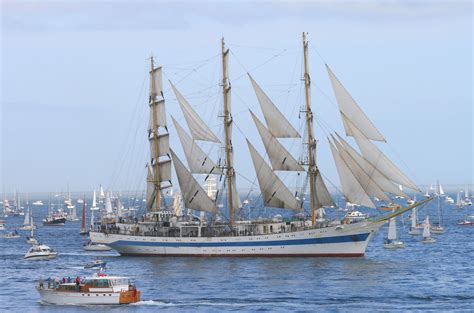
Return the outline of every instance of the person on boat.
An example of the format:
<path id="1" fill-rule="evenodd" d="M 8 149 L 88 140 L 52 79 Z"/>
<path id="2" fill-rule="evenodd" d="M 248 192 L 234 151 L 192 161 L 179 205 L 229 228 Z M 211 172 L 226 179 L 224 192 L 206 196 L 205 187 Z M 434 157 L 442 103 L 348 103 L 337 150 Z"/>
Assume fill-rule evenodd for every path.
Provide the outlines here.
<path id="1" fill-rule="evenodd" d="M 54 282 L 54 287 L 56 290 L 59 286 L 59 278 L 60 277 L 56 276 Z"/>
<path id="2" fill-rule="evenodd" d="M 42 289 L 43 289 L 44 285 L 44 281 L 42 277 L 43 276 L 40 276 L 39 281 L 39 288 Z"/>
<path id="3" fill-rule="evenodd" d="M 80 282 L 81 280 L 79 276 L 77 276 L 75 280 L 76 286 L 76 290 L 79 291 L 80 287 Z"/>

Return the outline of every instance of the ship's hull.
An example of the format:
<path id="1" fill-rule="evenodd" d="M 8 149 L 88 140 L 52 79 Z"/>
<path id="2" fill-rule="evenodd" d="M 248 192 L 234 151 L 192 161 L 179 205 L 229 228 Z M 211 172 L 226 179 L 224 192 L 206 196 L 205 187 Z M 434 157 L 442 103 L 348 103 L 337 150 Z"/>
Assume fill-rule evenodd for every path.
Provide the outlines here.
<path id="1" fill-rule="evenodd" d="M 46 226 L 64 226 L 66 222 L 66 218 L 62 217 L 63 218 L 56 218 L 47 220 L 43 220 L 43 225 Z"/>
<path id="2" fill-rule="evenodd" d="M 288 232 L 249 236 L 209 237 L 162 237 L 107 234 L 96 232 L 90 232 L 90 237 L 93 242 L 106 244 L 114 249 L 122 255 L 131 256 L 171 256 L 236 257 L 356 257 L 363 256 L 370 240 L 374 234 L 385 222 L 374 223 L 362 222 L 348 225 Z"/>

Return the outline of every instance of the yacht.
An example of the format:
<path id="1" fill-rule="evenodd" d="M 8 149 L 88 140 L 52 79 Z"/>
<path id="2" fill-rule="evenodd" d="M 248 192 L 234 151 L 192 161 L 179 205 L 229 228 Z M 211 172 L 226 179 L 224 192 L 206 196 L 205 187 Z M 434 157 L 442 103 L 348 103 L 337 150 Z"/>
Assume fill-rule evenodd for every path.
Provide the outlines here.
<path id="1" fill-rule="evenodd" d="M 39 293 L 43 303 L 58 305 L 115 305 L 135 303 L 140 301 L 141 293 L 131 281 L 128 277 L 114 276 L 108 276 L 104 274 L 95 274 L 94 276 L 79 280 L 75 283 L 60 283 L 53 280 L 49 279 L 46 287 L 41 279 L 36 289 Z"/>
<path id="2" fill-rule="evenodd" d="M 9 239 L 15 239 L 20 238 L 20 235 L 19 235 L 17 230 L 13 230 L 15 231 L 9 232 L 6 234 L 2 236 L 2 238 Z"/>
<path id="3" fill-rule="evenodd" d="M 430 224 L 429 217 L 427 216 L 424 222 L 423 233 L 423 240 L 420 242 L 425 243 L 435 243 L 436 241 L 435 239 L 431 238 L 430 228 Z"/>
<path id="4" fill-rule="evenodd" d="M 84 266 L 85 269 L 94 268 L 105 268 L 107 263 L 107 262 L 100 259 L 97 259 L 93 261 L 88 263 Z"/>
<path id="5" fill-rule="evenodd" d="M 34 201 L 32 204 L 35 206 L 40 206 L 44 205 L 42 201 L 40 200 L 36 200 L 38 201 Z"/>
<path id="6" fill-rule="evenodd" d="M 344 221 L 345 219 L 346 223 L 354 223 L 362 221 L 366 219 L 367 218 L 367 214 L 365 214 L 359 211 L 355 210 L 345 213 L 347 214 L 344 217 Z"/>
<path id="7" fill-rule="evenodd" d="M 5 226 L 5 221 L 4 220 L 0 220 L 0 230 L 5 230 L 6 229 Z"/>
<path id="8" fill-rule="evenodd" d="M 391 249 L 404 248 L 405 244 L 401 241 L 397 239 L 396 221 L 396 217 L 394 217 L 389 220 L 389 224 L 388 235 L 384 242 L 384 248 Z"/>
<path id="9" fill-rule="evenodd" d="M 31 247 L 26 254 L 25 253 L 24 259 L 35 260 L 45 260 L 52 259 L 57 257 L 58 253 L 46 245 L 36 245 L 32 247 Z"/>

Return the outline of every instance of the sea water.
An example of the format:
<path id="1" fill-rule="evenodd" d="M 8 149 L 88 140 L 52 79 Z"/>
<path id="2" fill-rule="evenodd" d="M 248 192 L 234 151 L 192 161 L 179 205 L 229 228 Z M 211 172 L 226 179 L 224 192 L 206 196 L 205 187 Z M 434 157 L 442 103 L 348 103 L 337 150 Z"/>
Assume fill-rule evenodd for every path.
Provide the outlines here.
<path id="1" fill-rule="evenodd" d="M 38 227 L 36 231 L 39 241 L 57 250 L 60 254 L 56 259 L 47 261 L 24 260 L 23 256 L 30 246 L 25 241 L 29 232 L 21 231 L 21 239 L 0 239 L 0 312 L 174 312 L 271 311 L 302 312 L 319 310 L 330 311 L 350 311 L 401 310 L 472 311 L 474 307 L 474 226 L 459 226 L 455 223 L 467 214 L 474 214 L 474 207 L 460 210 L 451 205 L 443 204 L 443 216 L 446 232 L 441 235 L 431 235 L 438 241 L 434 244 L 421 244 L 421 236 L 408 235 L 409 222 L 408 215 L 398 222 L 398 234 L 406 245 L 405 249 L 389 250 L 383 248 L 383 240 L 387 233 L 387 226 L 383 227 L 371 241 L 364 257 L 352 258 L 243 258 L 145 257 L 122 257 L 114 252 L 87 252 L 81 247 L 87 238 L 79 235 L 80 222 L 67 222 L 64 227 L 45 227 L 40 223 L 47 211 L 46 207 L 31 206 Z M 142 301 L 134 305 L 106 307 L 65 307 L 41 304 L 35 286 L 39 277 L 91 275 L 95 270 L 84 270 L 83 266 L 97 257 L 104 259 L 108 264 L 107 273 L 128 276 L 134 279 L 142 294 Z M 24 216 L 5 218 L 9 231 L 22 224 Z M 436 199 L 431 205 L 429 211 L 433 221 L 437 220 Z M 423 219 L 428 208 L 419 209 L 419 221 Z M 77 205 L 79 217 L 81 205 Z"/>

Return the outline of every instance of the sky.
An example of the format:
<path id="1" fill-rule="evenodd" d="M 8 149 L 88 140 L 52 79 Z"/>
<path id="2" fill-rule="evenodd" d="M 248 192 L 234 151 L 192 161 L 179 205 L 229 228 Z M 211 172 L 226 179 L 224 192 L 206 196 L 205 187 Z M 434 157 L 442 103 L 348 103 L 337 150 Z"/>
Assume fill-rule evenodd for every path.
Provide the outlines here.
<path id="1" fill-rule="evenodd" d="M 419 185 L 434 184 L 438 178 L 444 185 L 472 183 L 474 174 L 473 157 L 473 4 L 469 1 L 259 1 L 27 1 L 1 0 L 1 191 L 10 192 L 16 189 L 26 192 L 65 191 L 68 185 L 73 191 L 90 191 L 100 184 L 115 190 L 132 190 L 144 187 L 147 157 L 147 74 L 150 54 L 163 66 L 164 80 L 172 80 L 206 121 L 220 134 L 218 115 L 222 103 L 219 82 L 221 68 L 220 41 L 222 36 L 230 50 L 230 80 L 232 84 L 232 109 L 235 122 L 234 135 L 235 162 L 240 189 L 249 188 L 256 180 L 245 139 L 249 138 L 263 155 L 264 149 L 247 110 L 251 110 L 264 120 L 246 73 L 252 75 L 298 130 L 304 122 L 298 118 L 299 107 L 305 103 L 302 88 L 302 31 L 309 32 L 310 48 L 309 56 L 312 81 L 312 103 L 316 121 L 315 133 L 318 140 L 318 164 L 326 178 L 335 186 L 339 186 L 336 169 L 325 138 L 333 131 L 344 132 L 324 63 L 328 64 L 388 141 L 388 145 L 378 145 L 399 167 Z M 184 119 L 169 85 L 165 83 L 166 111 L 184 125 Z M 170 117 L 171 146 L 185 159 Z M 299 142 L 284 140 L 285 144 L 295 156 L 301 153 Z M 216 158 L 219 147 L 204 145 L 205 150 Z"/>

